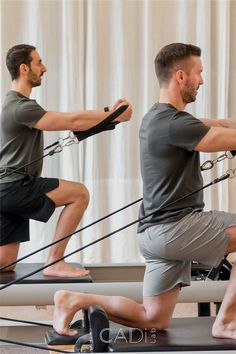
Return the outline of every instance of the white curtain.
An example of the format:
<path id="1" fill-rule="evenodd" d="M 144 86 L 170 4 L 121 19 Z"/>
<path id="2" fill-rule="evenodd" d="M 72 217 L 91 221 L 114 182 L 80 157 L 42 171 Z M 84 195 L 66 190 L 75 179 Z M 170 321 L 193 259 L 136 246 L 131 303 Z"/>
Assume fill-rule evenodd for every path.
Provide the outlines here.
<path id="1" fill-rule="evenodd" d="M 199 92 L 197 102 L 188 107 L 189 111 L 199 117 L 222 118 L 235 115 L 236 109 L 236 44 L 235 40 L 236 28 L 236 1 L 218 0 L 85 0 L 0 0 L 1 22 L 1 42 L 0 46 L 1 70 L 0 98 L 2 103 L 11 84 L 9 75 L 5 66 L 5 53 L 14 44 L 27 43 L 35 45 L 48 69 L 43 78 L 42 86 L 33 90 L 32 96 L 47 110 L 70 111 L 80 109 L 91 109 L 111 105 L 118 97 L 127 97 L 133 104 L 134 112 L 132 121 L 118 126 L 115 131 L 105 133 L 87 140 L 78 145 L 65 148 L 62 152 L 44 160 L 43 175 L 83 182 L 90 190 L 90 204 L 79 227 L 81 227 L 141 197 L 142 193 L 142 184 L 139 165 L 139 151 L 138 132 L 142 117 L 149 108 L 158 98 L 158 87 L 154 72 L 153 62 L 158 49 L 171 42 L 185 42 L 201 46 L 204 69 L 203 75 L 205 83 Z M 141 262 L 142 258 L 139 253 L 136 240 L 136 225 L 135 225 L 73 256 L 68 260 L 88 263 L 111 262 Z M 70 252 L 138 218 L 138 204 L 85 231 L 72 237 L 66 252 Z M 236 179 L 225 181 L 205 191 L 206 209 L 215 209 L 236 212 Z M 58 209 L 48 223 L 31 222 L 31 241 L 22 245 L 20 256 L 51 242 L 59 213 Z M 230 167 L 235 167 L 235 159 L 221 162 L 208 172 L 204 172 L 204 179 L 206 183 L 225 172 Z M 53 133 L 45 133 L 45 146 L 62 137 L 68 136 L 68 132 Z M 30 258 L 29 261 L 45 261 L 47 250 Z M 220 154 L 202 154 L 202 161 L 215 158 Z"/>

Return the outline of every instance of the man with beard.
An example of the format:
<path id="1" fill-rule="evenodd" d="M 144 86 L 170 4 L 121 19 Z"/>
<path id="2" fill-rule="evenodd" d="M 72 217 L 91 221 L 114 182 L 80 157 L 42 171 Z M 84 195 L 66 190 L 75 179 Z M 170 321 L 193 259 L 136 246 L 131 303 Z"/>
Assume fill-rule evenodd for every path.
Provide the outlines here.
<path id="1" fill-rule="evenodd" d="M 56 112 L 44 110 L 36 101 L 29 98 L 33 87 L 41 85 L 42 76 L 47 70 L 34 46 L 23 44 L 12 47 L 7 54 L 6 63 L 12 79 L 12 88 L 7 94 L 3 104 L 0 123 L 0 196 L 1 200 L 0 207 L 0 267 L 3 267 L 15 261 L 17 257 L 20 243 L 29 240 L 29 219 L 47 222 L 57 206 L 58 207 L 64 206 L 59 218 L 56 228 L 54 242 L 61 238 L 74 232 L 88 204 L 89 198 L 89 192 L 83 184 L 55 178 L 40 178 L 42 168 L 43 142 L 43 131 L 59 131 L 63 130 L 84 131 L 94 126 L 106 118 L 110 113 L 102 110 L 80 111 L 69 113 Z M 44 275 L 48 276 L 69 277 L 80 277 L 88 274 L 87 270 L 74 267 L 63 261 L 61 261 L 44 269 Z M 67 239 L 52 246 L 50 250 L 46 265 L 62 257 L 69 239 Z M 118 121 L 126 121 L 131 118 L 132 110 L 130 104 L 124 99 L 120 99 L 113 106 L 113 110 L 124 104 L 129 105 L 125 112 L 118 117 Z M 6 271 L 13 270 L 15 266 L 5 268 Z M 38 163 L 28 164 L 32 161 L 39 159 Z"/>
<path id="2" fill-rule="evenodd" d="M 141 167 L 143 182 L 143 200 L 140 210 L 140 217 L 153 214 L 139 223 L 138 230 L 139 247 L 146 261 L 146 267 L 143 288 L 143 303 L 139 304 L 130 299 L 118 296 L 105 296 L 64 291 L 55 292 L 54 329 L 61 334 L 74 334 L 73 330 L 69 329 L 69 324 L 76 312 L 91 305 L 96 304 L 104 308 L 111 320 L 130 327 L 163 329 L 169 326 L 181 287 L 190 285 L 191 275 L 191 261 L 196 260 L 212 267 L 218 266 L 225 255 L 236 251 L 236 214 L 214 211 L 205 212 L 202 191 L 180 200 L 189 193 L 202 188 L 203 182 L 201 174 L 199 152 L 212 152 L 236 149 L 236 119 L 198 119 L 184 111 L 187 104 L 196 100 L 198 87 L 203 84 L 202 73 L 201 51 L 199 47 L 189 44 L 173 43 L 162 48 L 155 59 L 155 67 L 160 86 L 160 98 L 144 117 L 140 130 L 140 145 Z M 212 336 L 236 339 L 236 262 L 232 268 L 229 284 L 220 309 L 212 329 Z M 161 208 L 160 212 L 154 212 Z"/>

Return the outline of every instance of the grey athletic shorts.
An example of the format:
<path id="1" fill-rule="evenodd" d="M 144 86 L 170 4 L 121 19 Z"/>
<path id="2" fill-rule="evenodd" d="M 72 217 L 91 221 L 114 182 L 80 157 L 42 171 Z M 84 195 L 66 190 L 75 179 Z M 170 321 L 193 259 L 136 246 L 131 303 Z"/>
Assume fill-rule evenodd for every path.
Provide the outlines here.
<path id="1" fill-rule="evenodd" d="M 55 209 L 55 205 L 53 201 L 45 195 L 46 193 L 58 187 L 60 181 L 56 178 L 31 178 L 27 176 L 19 181 L 0 184 L 0 246 L 16 242 L 23 242 L 29 240 L 29 219 L 32 219 L 44 222 L 48 221 Z"/>
<path id="2" fill-rule="evenodd" d="M 214 211 L 205 212 L 203 211 L 194 211 L 178 221 L 166 224 L 159 224 L 150 227 L 138 235 L 138 239 L 140 250 L 146 261 L 146 267 L 144 279 L 143 292 L 143 296 L 152 296 L 159 295 L 173 288 L 178 284 L 185 286 L 190 285 L 191 279 L 191 261 L 196 261 L 212 267 L 217 267 L 222 260 L 226 252 L 227 244 L 229 235 L 225 231 L 226 228 L 236 225 L 236 214 Z"/>

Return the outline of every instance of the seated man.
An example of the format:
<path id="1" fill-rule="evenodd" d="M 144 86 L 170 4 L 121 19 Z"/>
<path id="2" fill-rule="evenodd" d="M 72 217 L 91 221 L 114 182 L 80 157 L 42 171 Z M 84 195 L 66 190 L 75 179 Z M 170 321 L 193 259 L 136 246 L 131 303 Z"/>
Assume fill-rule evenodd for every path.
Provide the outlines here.
<path id="1" fill-rule="evenodd" d="M 160 86 L 159 102 L 155 103 L 143 119 L 140 131 L 141 155 L 141 167 L 143 182 L 143 202 L 140 209 L 140 217 L 153 214 L 139 223 L 138 236 L 140 249 L 146 260 L 146 266 L 143 289 L 143 304 L 139 304 L 130 299 L 118 296 L 104 296 L 93 294 L 85 294 L 60 290 L 55 295 L 54 329 L 61 334 L 75 334 L 68 327 L 76 311 L 94 304 L 103 307 L 111 320 L 130 327 L 164 329 L 169 326 L 181 287 L 190 285 L 191 275 L 191 261 L 194 260 L 213 267 L 219 265 L 224 255 L 236 251 L 236 214 L 214 211 L 204 212 L 203 192 L 198 192 L 182 200 L 178 199 L 204 186 L 200 170 L 199 151 L 206 152 L 229 150 L 236 150 L 236 119 L 219 120 L 215 119 L 198 120 L 190 114 L 183 111 L 187 103 L 195 101 L 198 89 L 203 83 L 202 75 L 201 50 L 197 46 L 178 43 L 173 43 L 162 48 L 155 59 L 155 67 Z M 212 329 L 212 335 L 216 337 L 236 339 L 236 262 L 232 268 L 229 284 L 220 309 Z M 161 212 L 154 212 L 161 207 Z"/>
<path id="2" fill-rule="evenodd" d="M 56 228 L 54 242 L 74 232 L 84 213 L 89 201 L 89 192 L 83 184 L 55 178 L 40 178 L 42 168 L 43 142 L 43 131 L 61 130 L 84 131 L 94 126 L 106 118 L 111 113 L 100 110 L 82 111 L 70 113 L 47 111 L 42 108 L 36 101 L 29 98 L 33 87 L 41 85 L 42 76 L 46 72 L 46 68 L 34 46 L 22 44 L 14 46 L 8 51 L 6 61 L 12 80 L 12 88 L 7 94 L 2 108 L 0 124 L 0 229 L 0 268 L 15 261 L 17 258 L 20 242 L 29 241 L 29 219 L 47 222 L 53 213 L 56 207 L 64 206 L 59 218 Z M 88 271 L 73 267 L 63 261 L 44 269 L 44 276 L 77 277 L 87 275 Z M 69 239 L 69 238 L 52 246 L 46 264 L 48 264 L 62 257 Z M 131 119 L 132 109 L 130 105 L 125 99 L 119 99 L 113 107 L 113 111 L 124 103 L 130 106 L 116 120 L 123 122 Z M 15 172 L 13 171 L 39 158 L 37 163 L 31 164 Z M 5 271 L 13 270 L 15 266 L 5 268 Z"/>

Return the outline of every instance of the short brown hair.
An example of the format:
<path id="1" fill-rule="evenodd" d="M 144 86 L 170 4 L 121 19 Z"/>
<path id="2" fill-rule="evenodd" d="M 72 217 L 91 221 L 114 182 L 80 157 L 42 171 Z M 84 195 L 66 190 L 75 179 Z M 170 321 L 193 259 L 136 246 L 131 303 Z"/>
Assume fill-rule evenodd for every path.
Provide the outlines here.
<path id="1" fill-rule="evenodd" d="M 12 80 L 18 79 L 19 75 L 19 68 L 21 64 L 25 64 L 30 66 L 30 62 L 32 61 L 31 52 L 37 48 L 33 46 L 25 44 L 20 44 L 14 46 L 8 50 L 6 58 L 6 64 L 11 76 Z"/>
<path id="2" fill-rule="evenodd" d="M 185 70 L 186 68 L 186 60 L 192 56 L 201 56 L 201 49 L 195 45 L 179 43 L 173 43 L 163 47 L 158 53 L 154 61 L 155 65 L 155 71 L 160 84 L 165 83 L 169 81 L 172 75 L 174 70 L 178 69 L 181 65 L 185 64 Z"/>

